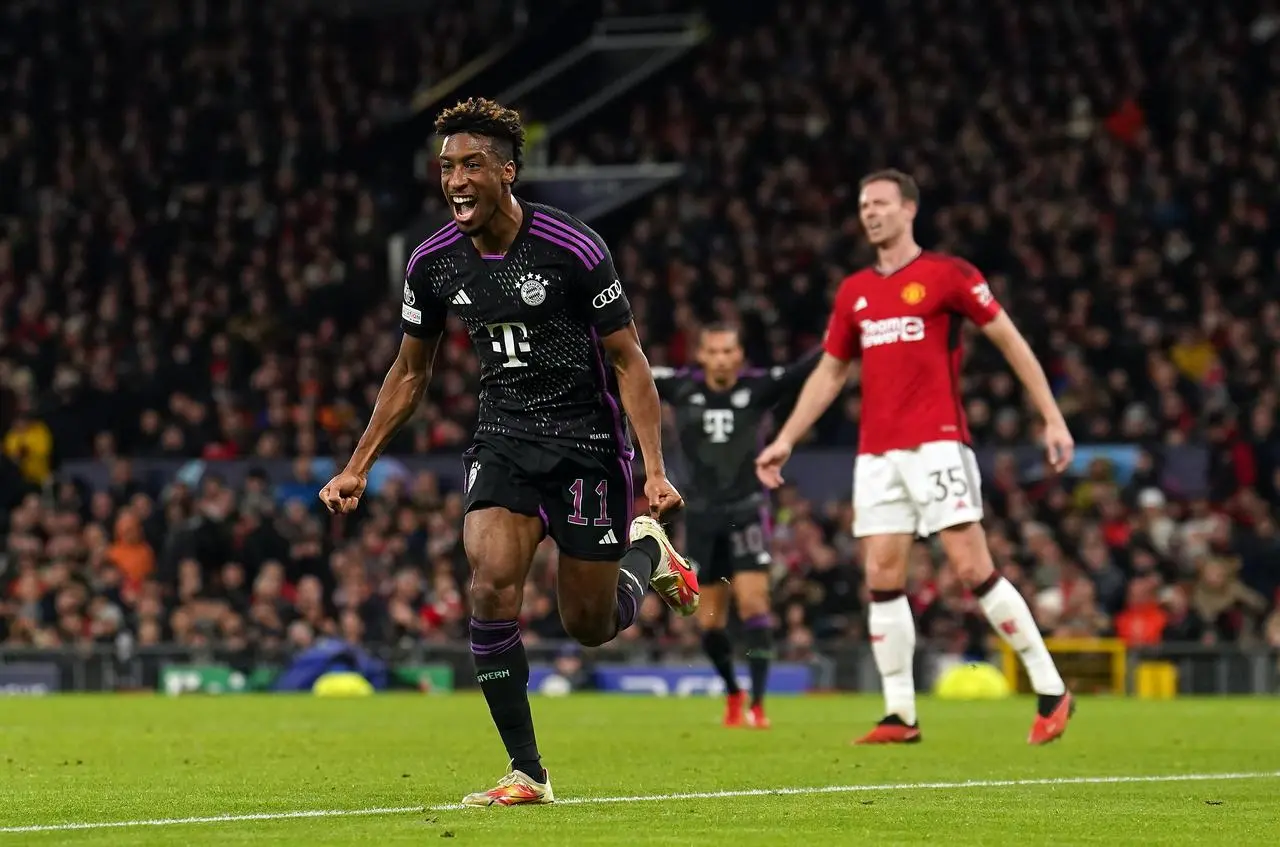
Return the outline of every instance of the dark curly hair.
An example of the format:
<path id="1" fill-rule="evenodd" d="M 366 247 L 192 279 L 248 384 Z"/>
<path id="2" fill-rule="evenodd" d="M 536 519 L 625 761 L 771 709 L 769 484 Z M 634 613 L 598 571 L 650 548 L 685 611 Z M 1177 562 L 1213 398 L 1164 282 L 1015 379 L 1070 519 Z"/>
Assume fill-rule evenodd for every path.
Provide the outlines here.
<path id="1" fill-rule="evenodd" d="M 522 167 L 525 136 L 525 131 L 519 113 L 486 98 L 470 98 L 442 111 L 435 121 L 435 131 L 440 137 L 461 133 L 471 134 L 487 138 L 502 146 L 496 150 L 505 160 L 513 162 L 518 175 Z"/>

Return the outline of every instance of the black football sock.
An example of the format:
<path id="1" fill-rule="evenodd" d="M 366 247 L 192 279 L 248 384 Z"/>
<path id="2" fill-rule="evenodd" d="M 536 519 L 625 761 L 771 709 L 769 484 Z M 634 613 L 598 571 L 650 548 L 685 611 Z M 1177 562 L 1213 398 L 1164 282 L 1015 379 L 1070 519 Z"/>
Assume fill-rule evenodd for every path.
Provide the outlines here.
<path id="1" fill-rule="evenodd" d="M 626 629 L 634 623 L 648 586 L 661 554 L 658 543 L 654 538 L 643 537 L 625 551 L 619 563 L 620 569 L 617 592 L 617 615 L 618 633 Z"/>
<path id="2" fill-rule="evenodd" d="M 734 695 L 741 692 L 734 674 L 733 659 L 733 648 L 728 636 L 723 629 L 713 629 L 703 632 L 703 644 L 704 650 L 724 682 L 726 693 Z"/>
<path id="3" fill-rule="evenodd" d="M 529 665 L 518 622 L 514 620 L 485 621 L 472 618 L 470 622 L 471 646 L 478 680 L 488 705 L 492 718 L 515 768 L 539 782 L 546 781 L 537 746 L 528 695 Z"/>
<path id="4" fill-rule="evenodd" d="M 1057 707 L 1065 695 L 1042 695 L 1037 696 L 1037 713 L 1042 717 L 1047 718 Z"/>
<path id="5" fill-rule="evenodd" d="M 768 613 L 751 617 L 744 622 L 744 638 L 752 688 L 751 703 L 754 707 L 763 703 L 766 691 L 770 664 L 773 657 L 773 641 L 772 622 Z"/>

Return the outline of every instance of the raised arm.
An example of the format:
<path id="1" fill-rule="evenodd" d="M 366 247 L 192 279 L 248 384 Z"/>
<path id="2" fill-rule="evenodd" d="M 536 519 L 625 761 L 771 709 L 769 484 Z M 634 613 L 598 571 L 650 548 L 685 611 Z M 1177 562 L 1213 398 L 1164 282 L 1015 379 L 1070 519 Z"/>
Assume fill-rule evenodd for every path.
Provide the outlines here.
<path id="1" fill-rule="evenodd" d="M 400 324 L 403 334 L 399 350 L 381 386 L 369 422 L 345 468 L 320 490 L 320 499 L 331 512 L 344 513 L 355 510 L 365 489 L 368 472 L 402 425 L 408 420 L 421 401 L 428 383 L 438 344 L 445 326 L 447 308 L 433 293 L 425 278 L 421 252 L 416 250 L 406 270 Z"/>
<path id="2" fill-rule="evenodd" d="M 332 479 L 320 492 L 320 498 L 331 512 L 344 513 L 355 509 L 367 483 L 367 476 L 373 465 L 403 424 L 409 419 L 420 403 L 428 383 L 439 339 L 439 334 L 420 338 L 406 333 L 402 338 L 398 354 L 384 378 L 369 422 L 344 470 Z"/>
<path id="3" fill-rule="evenodd" d="M 822 347 L 817 347 L 801 358 L 793 363 L 772 368 L 767 373 L 765 402 L 771 406 L 776 404 L 802 386 L 819 365 L 824 353 Z"/>
<path id="4" fill-rule="evenodd" d="M 807 379 L 790 415 L 771 444 L 762 451 L 756 462 L 758 477 L 765 486 L 774 489 L 783 483 L 781 470 L 799 440 L 806 434 L 840 394 L 848 379 L 850 363 L 824 352 L 819 359 L 817 365 Z"/>
<path id="5" fill-rule="evenodd" d="M 409 419 L 420 403 L 430 378 L 439 337 L 418 338 L 405 334 L 402 339 L 399 351 L 385 378 L 377 397 L 370 420 L 347 465 L 347 469 L 360 475 L 365 475 L 403 424 Z"/>
<path id="6" fill-rule="evenodd" d="M 773 441 L 756 458 L 757 477 L 768 489 L 776 488 L 784 482 L 781 471 L 799 440 L 806 434 L 840 394 L 847 382 L 852 360 L 860 351 L 859 329 L 851 322 L 853 287 L 851 279 L 847 279 L 837 293 L 824 340 L 790 415 Z"/>
<path id="7" fill-rule="evenodd" d="M 683 506 L 682 498 L 667 478 L 661 444 L 661 413 L 659 396 L 648 361 L 640 345 L 636 326 L 632 323 L 604 337 L 602 343 L 615 372 L 623 405 L 640 450 L 645 469 L 645 494 L 653 514 L 660 515 Z"/>
<path id="8" fill-rule="evenodd" d="M 667 402 L 671 402 L 678 392 L 683 380 L 687 379 L 686 372 L 663 366 L 651 366 L 650 371 L 660 399 Z"/>

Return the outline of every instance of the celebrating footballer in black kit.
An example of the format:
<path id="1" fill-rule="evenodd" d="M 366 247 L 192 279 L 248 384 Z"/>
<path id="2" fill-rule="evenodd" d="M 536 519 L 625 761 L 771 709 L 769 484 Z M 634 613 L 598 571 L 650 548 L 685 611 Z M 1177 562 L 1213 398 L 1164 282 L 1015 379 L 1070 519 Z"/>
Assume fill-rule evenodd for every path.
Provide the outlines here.
<path id="1" fill-rule="evenodd" d="M 517 113 L 485 99 L 471 99 L 441 113 L 434 128 L 444 140 L 440 157 L 442 187 L 454 219 L 419 245 L 408 259 L 403 292 L 401 349 L 382 386 L 370 422 L 346 468 L 319 493 L 329 510 L 346 513 L 357 506 L 373 462 L 421 401 L 448 313 L 467 328 L 481 366 L 479 417 L 473 444 L 464 456 L 466 514 L 462 538 L 471 569 L 471 645 L 479 682 L 512 764 L 495 788 L 465 796 L 464 806 L 553 803 L 551 785 L 538 753 L 528 697 L 529 667 L 518 622 L 526 576 L 537 544 L 548 534 L 558 545 L 558 605 L 565 630 L 585 646 L 604 644 L 633 623 L 648 585 L 681 615 L 693 615 L 699 602 L 697 577 L 672 546 L 656 517 L 683 504 L 680 495 L 667 480 L 661 450 L 660 400 L 608 249 L 596 233 L 561 210 L 522 201 L 511 193 L 522 163 L 524 131 Z M 631 432 L 639 444 L 646 471 L 645 493 L 653 515 L 631 516 Z"/>
<path id="2" fill-rule="evenodd" d="M 766 370 L 744 369 L 744 353 L 737 329 L 729 326 L 712 326 L 701 331 L 697 355 L 701 370 L 687 371 L 653 368 L 660 397 L 674 408 L 686 473 L 685 551 L 689 560 L 697 566 L 701 585 L 698 615 L 705 651 L 726 685 L 725 725 L 769 728 L 764 703 L 770 661 L 773 654 L 768 540 L 770 520 L 767 496 L 755 476 L 754 461 L 770 411 L 805 380 L 820 356 L 820 349 L 794 365 Z M 731 591 L 742 624 L 752 688 L 749 710 L 734 673 L 733 647 L 726 632 Z"/>

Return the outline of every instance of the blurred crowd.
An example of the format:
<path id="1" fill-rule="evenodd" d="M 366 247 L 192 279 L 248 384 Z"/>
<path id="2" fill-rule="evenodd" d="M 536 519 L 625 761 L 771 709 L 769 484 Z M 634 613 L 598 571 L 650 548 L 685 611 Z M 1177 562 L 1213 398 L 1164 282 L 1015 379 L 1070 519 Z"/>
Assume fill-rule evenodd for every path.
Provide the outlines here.
<path id="1" fill-rule="evenodd" d="M 387 299 L 386 239 L 390 229 L 380 210 L 395 198 L 375 197 L 348 166 L 346 152 L 372 142 L 381 119 L 398 113 L 415 90 L 441 80 L 514 26 L 507 0 L 488 0 L 429 16 L 330 18 L 320 14 L 290 14 L 290 3 L 166 1 L 144 4 L 19 0 L 0 9 L 0 204 L 0 385 L 7 387 L 3 418 L 21 433 L 36 417 L 48 432 L 48 445 L 34 442 L 26 452 L 27 476 L 43 476 L 48 461 L 89 456 L 275 456 L 346 451 L 397 343 Z"/>
<path id="2" fill-rule="evenodd" d="M 47 495 L 29 493 L 11 510 L 2 575 L 9 588 L 0 600 L 0 643 L 12 646 L 177 644 L 195 649 L 261 650 L 272 656 L 304 648 L 325 635 L 395 649 L 460 641 L 466 636 L 466 563 L 460 548 L 461 496 L 451 481 L 424 472 L 405 480 L 391 479 L 349 516 L 333 517 L 320 508 L 314 492 L 324 481 L 307 459 L 295 460 L 291 479 L 275 482 L 255 471 L 238 487 L 229 486 L 212 465 L 198 481 L 149 482 L 123 458 L 112 462 L 110 484 L 95 492 L 72 480 L 56 484 Z M 1011 456 L 1003 455 L 985 487 L 989 542 L 999 568 L 1025 593 L 1046 633 L 1064 637 L 1118 636 L 1134 646 L 1176 642 L 1266 644 L 1280 649 L 1280 568 L 1280 539 L 1273 516 L 1256 494 L 1244 494 L 1225 504 L 1171 501 L 1156 485 L 1149 460 L 1122 486 L 1102 460 L 1084 478 L 1028 485 L 1017 477 Z M 782 656 L 803 661 L 825 646 L 862 643 L 866 600 L 848 502 L 817 505 L 787 487 L 779 495 L 773 541 L 776 617 Z M 919 543 L 913 553 L 909 591 L 924 641 L 947 653 L 972 657 L 984 653 L 991 633 L 973 597 L 943 566 L 938 549 Z M 647 597 L 638 623 L 614 644 L 662 656 L 695 653 L 700 642 L 690 619 L 673 618 L 653 594 Z M 549 541 L 540 546 L 526 591 L 522 620 L 530 643 L 565 638 L 555 603 L 556 548 Z"/>
<path id="3" fill-rule="evenodd" d="M 992 549 L 1051 634 L 1116 634 L 1132 643 L 1251 641 L 1278 645 L 1280 442 L 1275 423 L 1280 387 L 1280 161 L 1273 141 L 1280 133 L 1280 18 L 1265 2 L 1085 4 L 906 0 L 877 6 L 798 0 L 727 22 L 687 61 L 550 144 L 556 164 L 684 161 L 679 185 L 602 224 L 654 363 L 686 364 L 703 321 L 738 320 L 757 364 L 786 362 L 817 342 L 835 284 L 869 257 L 858 237 L 856 183 L 862 172 L 890 164 L 913 172 L 925 192 L 918 227 L 923 244 L 971 258 L 1036 347 L 1078 441 L 1209 447 L 1209 497 L 1189 501 L 1161 488 L 1150 466 L 1122 485 L 1103 462 L 1079 480 L 1027 481 L 1005 460 L 986 482 Z M 287 4 L 165 2 L 120 5 L 22 0 L 0 14 L 0 319 L 0 539 L 0 640 L 12 644 L 136 641 L 298 647 L 325 633 L 378 644 L 454 640 L 463 634 L 466 570 L 457 547 L 459 497 L 428 474 L 368 499 L 354 518 L 335 519 L 316 511 L 314 459 L 349 454 L 398 341 L 385 244 L 406 201 L 443 216 L 436 185 L 405 183 L 402 197 L 366 185 L 343 152 L 369 143 L 411 96 L 517 25 L 509 3 L 490 3 L 498 12 L 339 19 L 290 15 Z M 860 639 L 863 596 L 846 503 L 809 503 L 787 490 L 777 503 L 777 622 L 787 656 L 802 658 L 822 642 Z M 475 358 L 456 323 L 441 351 L 427 401 L 388 453 L 455 451 L 468 439 L 475 408 Z M 972 344 L 964 391 L 978 442 L 1009 447 L 1035 440 L 1037 425 L 993 349 Z M 917 547 L 911 592 L 924 636 L 949 652 L 977 652 L 986 627 L 931 547 Z M 197 482 L 139 479 L 130 458 L 297 458 L 293 479 L 223 485 L 214 470 Z M 554 550 L 541 549 L 524 608 L 531 640 L 562 636 L 554 607 Z M 652 599 L 624 641 L 658 650 L 696 648 L 696 634 Z M 814 443 L 850 448 L 857 440 L 857 382 L 818 427 Z M 96 492 L 55 475 L 59 463 L 88 456 L 112 464 L 112 486 Z"/>

